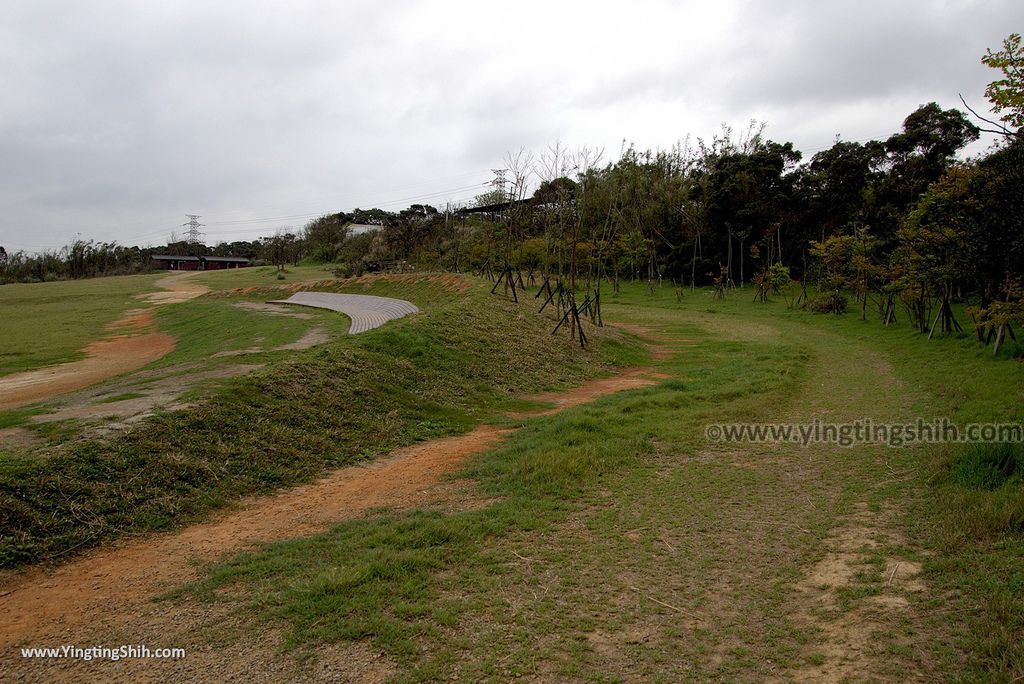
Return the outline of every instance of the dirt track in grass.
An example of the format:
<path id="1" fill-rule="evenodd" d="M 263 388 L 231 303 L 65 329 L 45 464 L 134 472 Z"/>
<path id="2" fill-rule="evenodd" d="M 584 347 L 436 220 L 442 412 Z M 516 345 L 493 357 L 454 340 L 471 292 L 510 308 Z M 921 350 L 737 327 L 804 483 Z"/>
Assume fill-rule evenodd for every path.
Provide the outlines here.
<path id="1" fill-rule="evenodd" d="M 157 330 L 153 318 L 153 307 L 128 310 L 122 317 L 107 326 L 109 336 L 91 343 L 82 350 L 85 355 L 84 359 L 0 377 L 0 411 L 12 409 L 43 401 L 84 388 L 118 375 L 135 370 L 163 357 L 174 349 L 175 342 L 172 337 Z M 183 302 L 207 292 L 207 287 L 187 280 L 195 271 L 163 277 L 155 283 L 160 291 L 138 295 L 139 299 L 154 305 Z"/>
<path id="2" fill-rule="evenodd" d="M 496 445 L 514 430 L 485 424 L 464 435 L 433 440 L 400 449 L 385 458 L 336 470 L 321 480 L 274 495 L 253 498 L 210 522 L 101 549 L 52 570 L 34 568 L 0 577 L 0 641 L 8 655 L 15 646 L 75 641 L 75 637 L 95 637 L 98 624 L 116 632 L 131 625 L 154 597 L 196 577 L 194 561 L 210 561 L 228 552 L 242 550 L 257 543 L 291 538 L 328 530 L 332 524 L 376 508 L 405 508 L 437 502 L 473 506 L 473 491 L 443 478 L 472 456 Z M 535 415 L 553 413 L 616 392 L 655 384 L 647 368 L 638 368 L 561 393 L 538 395 L 537 400 L 553 402 L 554 408 L 538 411 Z"/>

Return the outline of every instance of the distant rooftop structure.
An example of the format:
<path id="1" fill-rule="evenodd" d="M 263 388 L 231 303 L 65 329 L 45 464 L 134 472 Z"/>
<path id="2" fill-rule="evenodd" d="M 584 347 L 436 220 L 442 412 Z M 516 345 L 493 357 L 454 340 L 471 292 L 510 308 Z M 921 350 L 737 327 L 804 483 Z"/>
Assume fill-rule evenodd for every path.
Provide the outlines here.
<path id="1" fill-rule="evenodd" d="M 457 210 L 455 213 L 461 215 L 479 213 L 495 213 L 506 210 L 514 206 L 522 204 L 529 204 L 532 200 L 528 198 L 505 202 L 481 206 L 465 207 Z"/>
<path id="2" fill-rule="evenodd" d="M 351 236 L 357 236 L 372 232 L 381 230 L 383 226 L 375 224 L 357 224 L 353 223 L 348 225 L 349 231 Z"/>
<path id="3" fill-rule="evenodd" d="M 226 256 L 207 256 L 200 258 L 207 262 L 232 263 L 247 264 L 251 261 L 246 257 Z"/>
<path id="4" fill-rule="evenodd" d="M 159 268 L 170 270 L 217 270 L 250 266 L 249 258 L 232 256 L 206 256 L 164 255 L 156 254 L 151 257 L 157 263 Z"/>

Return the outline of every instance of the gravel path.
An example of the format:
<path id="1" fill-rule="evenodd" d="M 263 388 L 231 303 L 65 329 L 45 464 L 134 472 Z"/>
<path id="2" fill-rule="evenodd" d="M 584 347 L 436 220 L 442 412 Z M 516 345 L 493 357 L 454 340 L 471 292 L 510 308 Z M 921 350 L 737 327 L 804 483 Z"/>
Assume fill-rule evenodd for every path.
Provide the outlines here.
<path id="1" fill-rule="evenodd" d="M 347 315 L 352 321 L 348 334 L 355 334 L 376 328 L 391 320 L 394 320 L 420 311 L 415 305 L 405 300 L 378 296 L 313 292 L 297 292 L 287 299 L 267 302 L 273 304 L 291 304 L 333 310 Z"/>

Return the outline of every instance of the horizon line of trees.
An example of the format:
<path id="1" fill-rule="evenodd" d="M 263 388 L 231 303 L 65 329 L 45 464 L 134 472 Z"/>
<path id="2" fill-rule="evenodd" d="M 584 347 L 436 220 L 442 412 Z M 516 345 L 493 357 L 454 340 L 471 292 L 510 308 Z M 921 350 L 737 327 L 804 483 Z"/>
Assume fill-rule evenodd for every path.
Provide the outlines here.
<path id="1" fill-rule="evenodd" d="M 165 245 L 154 247 L 125 246 L 112 242 L 77 239 L 61 249 L 30 253 L 23 251 L 9 252 L 0 244 L 0 285 L 15 282 L 29 283 L 145 273 L 157 268 L 151 256 L 158 254 L 205 256 L 241 256 L 253 259 L 259 258 L 263 245 L 262 240 L 221 243 L 211 246 L 172 239 Z"/>

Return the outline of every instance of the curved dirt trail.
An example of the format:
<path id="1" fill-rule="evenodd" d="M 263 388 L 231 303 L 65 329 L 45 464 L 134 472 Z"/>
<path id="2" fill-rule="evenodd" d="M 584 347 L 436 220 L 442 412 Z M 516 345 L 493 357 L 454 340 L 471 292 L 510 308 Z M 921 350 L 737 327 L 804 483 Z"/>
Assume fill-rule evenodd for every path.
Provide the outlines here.
<path id="1" fill-rule="evenodd" d="M 174 349 L 175 342 L 172 337 L 155 329 L 152 307 L 128 310 L 121 318 L 106 326 L 111 335 L 91 343 L 84 348 L 85 358 L 75 361 L 10 375 L 0 378 L 0 410 L 8 410 L 47 400 L 60 395 L 85 388 L 107 379 L 142 367 L 166 355 Z M 210 288 L 187 280 L 195 271 L 160 278 L 155 284 L 161 291 L 136 296 L 153 305 L 183 302 L 205 293 Z"/>
<path id="2" fill-rule="evenodd" d="M 191 282 L 190 278 L 199 273 L 197 270 L 172 274 L 158 280 L 153 284 L 160 290 L 153 292 L 137 295 L 138 298 L 153 304 L 165 304 L 185 302 L 209 292 L 210 288 L 203 284 Z"/>
<path id="3" fill-rule="evenodd" d="M 399 449 L 390 455 L 362 465 L 341 468 L 312 483 L 269 496 L 255 497 L 242 503 L 239 510 L 223 514 L 215 520 L 163 535 L 155 535 L 93 552 L 48 572 L 37 567 L 0 578 L 0 644 L 8 656 L 14 647 L 42 643 L 58 638 L 63 642 L 103 624 L 115 629 L 128 626 L 154 597 L 196 577 L 194 562 L 212 560 L 227 552 L 245 549 L 254 543 L 281 540 L 328 530 L 331 525 L 376 507 L 401 508 L 468 497 L 456 484 L 442 481 L 442 475 L 453 471 L 470 456 L 499 444 L 513 429 L 482 425 L 464 435 L 438 439 Z M 638 368 L 610 378 L 596 380 L 564 393 L 538 395 L 536 399 L 555 403 L 554 407 L 531 415 L 549 414 L 620 391 L 644 387 L 657 382 L 647 368 Z"/>

